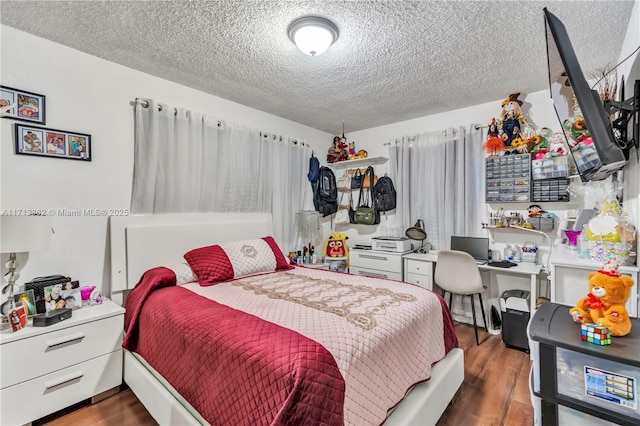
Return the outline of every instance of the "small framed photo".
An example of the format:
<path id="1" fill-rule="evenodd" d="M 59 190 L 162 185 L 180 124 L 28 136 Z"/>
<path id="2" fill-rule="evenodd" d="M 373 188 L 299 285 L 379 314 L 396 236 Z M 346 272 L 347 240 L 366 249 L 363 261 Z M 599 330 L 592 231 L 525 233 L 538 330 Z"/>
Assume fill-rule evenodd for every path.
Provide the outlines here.
<path id="1" fill-rule="evenodd" d="M 24 308 L 25 314 L 29 317 L 33 316 L 38 314 L 36 306 L 35 296 L 33 290 L 29 290 L 14 294 L 14 300 L 16 303 L 21 303 Z"/>
<path id="2" fill-rule="evenodd" d="M 45 104 L 45 96 L 38 94 L 4 86 L 0 86 L 0 113 L 3 118 L 7 118 L 45 125 L 45 113 L 46 109 Z"/>
<path id="3" fill-rule="evenodd" d="M 10 311 L 8 316 L 13 332 L 15 332 L 25 327 L 27 323 L 27 317 L 24 306 L 18 303 L 14 309 Z"/>
<path id="4" fill-rule="evenodd" d="M 72 159 L 76 160 L 91 161 L 91 135 L 54 129 L 42 128 L 19 124 L 15 123 L 15 146 L 16 154 L 44 156 L 56 158 Z"/>
<path id="5" fill-rule="evenodd" d="M 78 281 L 70 281 L 70 280 L 64 283 L 58 283 L 50 286 L 44 287 L 44 297 L 46 309 L 46 312 L 57 309 L 67 308 L 75 310 L 82 307 L 82 300 Z"/>

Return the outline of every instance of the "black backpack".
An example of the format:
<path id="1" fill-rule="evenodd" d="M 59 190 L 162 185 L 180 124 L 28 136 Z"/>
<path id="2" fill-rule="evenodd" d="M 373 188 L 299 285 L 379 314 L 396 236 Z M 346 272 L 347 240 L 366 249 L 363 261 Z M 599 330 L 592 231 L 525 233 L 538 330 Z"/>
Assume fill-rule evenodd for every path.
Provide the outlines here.
<path id="1" fill-rule="evenodd" d="M 392 180 L 387 175 L 379 178 L 377 183 L 375 184 L 373 194 L 375 206 L 378 211 L 385 212 L 396 208 L 396 192 Z"/>
<path id="2" fill-rule="evenodd" d="M 316 211 L 320 213 L 325 217 L 337 212 L 338 207 L 337 188 L 336 178 L 333 172 L 330 168 L 322 166 L 318 172 L 318 178 L 316 182 L 312 182 L 313 193 L 314 197 L 314 206 Z"/>

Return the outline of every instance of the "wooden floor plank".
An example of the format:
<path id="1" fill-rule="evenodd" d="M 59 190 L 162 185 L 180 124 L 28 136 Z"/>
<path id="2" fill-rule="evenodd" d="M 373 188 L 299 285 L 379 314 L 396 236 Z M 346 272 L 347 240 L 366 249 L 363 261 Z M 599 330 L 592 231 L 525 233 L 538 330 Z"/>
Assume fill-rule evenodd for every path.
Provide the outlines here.
<path id="1" fill-rule="evenodd" d="M 455 324 L 460 346 L 465 351 L 465 378 L 458 397 L 447 409 L 437 424 L 439 426 L 475 425 L 490 426 L 530 426 L 533 421 L 533 410 L 529 396 L 528 377 L 530 365 L 529 355 L 524 352 L 505 347 L 499 335 L 492 335 L 479 330 L 480 345 L 476 345 L 473 326 L 465 324 Z M 129 388 L 124 388 L 121 392 L 93 405 L 86 403 L 33 423 L 34 426 L 46 425 L 51 426 L 156 426 L 157 424 Z"/>

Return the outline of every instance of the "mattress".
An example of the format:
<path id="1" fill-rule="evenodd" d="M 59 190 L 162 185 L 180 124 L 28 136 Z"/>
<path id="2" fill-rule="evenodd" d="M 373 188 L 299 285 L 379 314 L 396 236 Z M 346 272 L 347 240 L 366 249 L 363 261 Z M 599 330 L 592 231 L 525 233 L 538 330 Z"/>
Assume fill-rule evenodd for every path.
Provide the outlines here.
<path id="1" fill-rule="evenodd" d="M 449 311 L 440 296 L 412 284 L 306 268 L 298 267 L 289 270 L 254 275 L 209 286 L 202 286 L 196 282 L 176 286 L 176 274 L 168 268 L 156 268 L 147 272 L 127 300 L 125 348 L 138 354 L 157 371 L 211 424 L 381 424 L 389 410 L 399 403 L 413 385 L 429 379 L 432 366 L 458 344 Z"/>

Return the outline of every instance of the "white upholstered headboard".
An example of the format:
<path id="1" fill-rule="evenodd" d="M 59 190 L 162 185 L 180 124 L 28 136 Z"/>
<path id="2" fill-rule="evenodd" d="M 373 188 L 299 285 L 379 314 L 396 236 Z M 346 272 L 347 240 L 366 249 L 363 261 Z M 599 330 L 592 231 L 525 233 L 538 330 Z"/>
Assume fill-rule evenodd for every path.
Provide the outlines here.
<path id="1" fill-rule="evenodd" d="M 237 240 L 259 238 L 272 235 L 272 214 L 260 213 L 208 213 L 200 214 L 136 215 L 117 217 L 110 217 L 111 292 L 119 292 L 133 288 L 145 271 L 154 267 L 166 265 L 173 265 L 184 260 L 183 254 L 194 248 Z"/>

